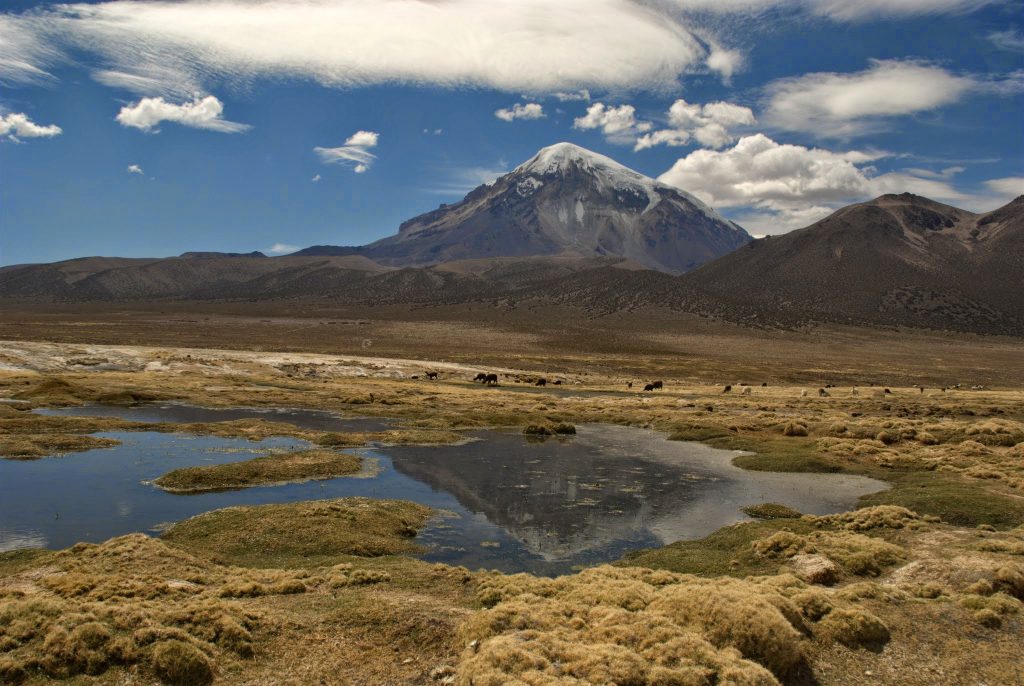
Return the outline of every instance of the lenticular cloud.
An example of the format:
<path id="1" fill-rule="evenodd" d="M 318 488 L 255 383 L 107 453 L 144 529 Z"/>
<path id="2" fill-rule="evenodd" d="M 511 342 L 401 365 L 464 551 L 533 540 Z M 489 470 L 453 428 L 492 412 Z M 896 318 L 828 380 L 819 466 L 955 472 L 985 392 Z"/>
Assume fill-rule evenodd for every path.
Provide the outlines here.
<path id="1" fill-rule="evenodd" d="M 41 41 L 91 52 L 98 57 L 97 78 L 145 94 L 195 95 L 224 82 L 269 77 L 303 77 L 331 86 L 348 87 L 384 83 L 412 83 L 447 87 L 480 86 L 516 92 L 567 91 L 584 87 L 643 89 L 670 89 L 686 71 L 705 66 L 709 50 L 679 20 L 632 0 L 449 0 L 441 3 L 416 0 L 213 0 L 172 2 L 114 0 L 95 4 L 78 3 L 21 18 L 21 30 L 30 30 Z"/>

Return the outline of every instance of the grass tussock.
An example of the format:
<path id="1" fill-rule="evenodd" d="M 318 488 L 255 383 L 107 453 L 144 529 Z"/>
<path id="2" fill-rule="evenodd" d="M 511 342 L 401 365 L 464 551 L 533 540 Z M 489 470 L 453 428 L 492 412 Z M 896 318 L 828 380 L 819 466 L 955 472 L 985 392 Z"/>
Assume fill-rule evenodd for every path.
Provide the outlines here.
<path id="1" fill-rule="evenodd" d="M 0 458 L 16 460 L 30 460 L 50 456 L 58 456 L 70 453 L 112 447 L 120 444 L 120 441 L 114 439 L 84 435 L 47 433 L 41 434 L 0 435 Z"/>
<path id="2" fill-rule="evenodd" d="M 289 568 L 337 564 L 347 556 L 372 557 L 398 554 L 415 550 L 414 536 L 431 515 L 430 508 L 406 501 L 346 498 L 335 500 L 312 501 L 289 504 L 226 508 L 196 516 L 175 525 L 164 534 L 164 540 L 177 547 L 231 564 Z"/>
<path id="3" fill-rule="evenodd" d="M 811 589 L 792 576 L 739 579 L 710 579 L 639 568 L 598 567 L 567 578 L 543 579 L 522 575 L 488 577 L 479 584 L 479 599 L 488 609 L 472 617 L 462 629 L 468 646 L 458 668 L 458 683 L 466 685 L 524 683 L 537 685 L 575 683 L 661 684 L 751 684 L 767 686 L 794 682 L 807 675 L 807 648 L 815 641 L 861 647 L 885 644 L 889 631 L 881 620 L 860 607 Z"/>
<path id="4" fill-rule="evenodd" d="M 3 647 L 0 676 L 3 683 L 16 683 L 37 675 L 63 680 L 79 674 L 99 675 L 116 666 L 137 668 L 172 684 L 210 683 L 215 660 L 229 661 L 253 655 L 253 631 L 260 623 L 260 617 L 219 598 L 219 589 L 236 575 L 224 568 L 211 574 L 209 564 L 140 534 L 113 539 L 101 545 L 82 544 L 52 556 L 52 565 L 36 576 L 30 588 L 0 598 L 0 643 Z"/>
<path id="5" fill-rule="evenodd" d="M 749 516 L 758 519 L 770 520 L 771 519 L 793 519 L 800 518 L 803 514 L 787 506 L 776 503 L 761 503 L 761 504 L 745 507 L 741 510 Z"/>
<path id="6" fill-rule="evenodd" d="M 362 461 L 359 456 L 325 450 L 308 450 L 279 454 L 274 454 L 239 462 L 184 468 L 171 471 L 155 480 L 154 484 L 166 491 L 178 493 L 190 493 L 234 489 L 287 482 L 327 479 L 356 474 L 361 471 Z"/>

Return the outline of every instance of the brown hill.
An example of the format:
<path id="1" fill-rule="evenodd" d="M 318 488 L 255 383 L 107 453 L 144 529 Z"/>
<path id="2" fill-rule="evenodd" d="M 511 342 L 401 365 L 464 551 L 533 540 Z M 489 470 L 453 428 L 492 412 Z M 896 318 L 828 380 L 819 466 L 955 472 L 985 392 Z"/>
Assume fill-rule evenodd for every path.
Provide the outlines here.
<path id="1" fill-rule="evenodd" d="M 785 235 L 763 238 L 684 277 L 687 286 L 714 299 L 740 299 L 765 311 L 795 310 L 806 317 L 836 321 L 852 321 L 976 331 L 1019 330 L 1024 319 L 1024 291 L 1021 287 L 1024 249 L 1024 197 L 990 213 L 978 215 L 911 194 L 883 196 L 872 201 L 847 207 L 808 227 Z"/>

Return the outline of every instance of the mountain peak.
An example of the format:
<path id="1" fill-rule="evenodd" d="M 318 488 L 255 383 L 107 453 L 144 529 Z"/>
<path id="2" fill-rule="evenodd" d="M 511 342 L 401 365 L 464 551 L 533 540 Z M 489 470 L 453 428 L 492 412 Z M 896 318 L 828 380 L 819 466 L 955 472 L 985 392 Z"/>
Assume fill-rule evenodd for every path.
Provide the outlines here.
<path id="1" fill-rule="evenodd" d="M 515 169 L 512 173 L 532 173 L 543 176 L 568 171 L 571 167 L 576 167 L 586 171 L 593 172 L 599 169 L 624 173 L 643 179 L 647 178 L 610 158 L 572 143 L 566 142 L 560 142 L 541 149 L 531 158 Z"/>

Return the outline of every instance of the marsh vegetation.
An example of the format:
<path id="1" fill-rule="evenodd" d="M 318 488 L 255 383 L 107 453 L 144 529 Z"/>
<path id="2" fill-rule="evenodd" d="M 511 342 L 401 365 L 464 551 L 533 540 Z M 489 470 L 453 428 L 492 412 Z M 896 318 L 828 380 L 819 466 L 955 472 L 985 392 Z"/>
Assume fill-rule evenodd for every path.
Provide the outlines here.
<path id="1" fill-rule="evenodd" d="M 465 430 L 600 423 L 648 428 L 723 449 L 747 451 L 734 462 L 747 470 L 855 474 L 883 480 L 891 487 L 866 496 L 846 513 L 802 514 L 783 500 L 751 511 L 758 518 L 724 527 L 704 537 L 636 552 L 617 562 L 550 579 L 428 563 L 409 555 L 434 512 L 415 504 L 373 499 L 337 500 L 221 510 L 185 520 L 157 539 L 137 534 L 59 551 L 19 550 L 0 556 L 0 680 L 39 682 L 85 674 L 113 684 L 129 676 L 175 683 L 287 682 L 526 684 L 587 683 L 860 684 L 868 673 L 883 684 L 1020 683 L 1024 678 L 1017 657 L 1024 634 L 1020 605 L 1024 594 L 1024 393 L 1016 389 L 927 391 L 893 385 L 886 396 L 859 380 L 861 394 L 833 388 L 828 398 L 801 394 L 802 385 L 755 387 L 750 395 L 721 393 L 721 385 L 670 377 L 657 397 L 629 392 L 612 372 L 567 377 L 567 388 L 530 388 L 510 382 L 486 390 L 450 368 L 439 382 L 397 378 L 386 364 L 362 377 L 341 368 L 320 368 L 315 378 L 294 378 L 275 365 L 294 363 L 271 356 L 225 360 L 221 353 L 138 351 L 139 371 L 54 372 L 0 371 L 0 396 L 23 401 L 0 410 L 0 437 L 12 443 L 59 435 L 88 437 L 107 431 L 162 431 L 114 418 L 48 417 L 16 409 L 91 402 L 112 393 L 211 406 L 307 407 L 401 420 L 403 429 L 463 439 Z M 315 450 L 350 446 L 288 424 L 218 422 L 196 431 L 305 441 Z"/>

